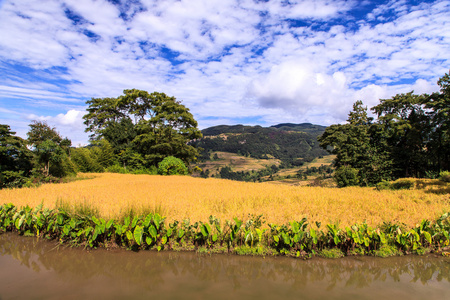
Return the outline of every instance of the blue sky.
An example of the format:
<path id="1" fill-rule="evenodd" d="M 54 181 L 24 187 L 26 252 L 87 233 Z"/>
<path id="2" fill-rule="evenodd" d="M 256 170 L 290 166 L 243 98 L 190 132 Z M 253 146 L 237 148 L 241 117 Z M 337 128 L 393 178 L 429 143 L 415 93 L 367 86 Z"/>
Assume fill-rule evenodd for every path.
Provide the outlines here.
<path id="1" fill-rule="evenodd" d="M 361 100 L 371 108 L 380 100 L 404 92 L 428 93 L 438 90 L 436 81 L 450 69 L 450 1 L 328 1 L 186 0 L 51 0 L 0 0 L 0 124 L 7 124 L 23 138 L 32 120 L 45 120 L 77 145 L 87 143 L 88 134 L 84 132 L 83 117 L 86 108 L 85 101 L 93 97 L 119 97 L 124 89 L 134 88 L 162 92 L 175 97 L 188 107 L 202 128 L 222 124 L 272 125 L 287 122 L 299 123 L 306 122 L 325 125 L 345 122 L 355 100 Z"/>

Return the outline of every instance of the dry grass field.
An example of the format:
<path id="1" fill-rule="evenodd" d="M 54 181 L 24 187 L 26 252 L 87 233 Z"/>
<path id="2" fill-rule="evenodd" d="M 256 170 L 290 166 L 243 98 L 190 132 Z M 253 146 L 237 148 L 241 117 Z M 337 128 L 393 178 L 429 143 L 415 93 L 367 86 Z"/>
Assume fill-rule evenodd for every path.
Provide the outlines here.
<path id="1" fill-rule="evenodd" d="M 163 214 L 169 220 L 188 218 L 192 221 L 207 221 L 210 215 L 214 215 L 222 220 L 231 220 L 234 216 L 246 220 L 249 214 L 263 214 L 268 223 L 284 224 L 291 220 L 299 220 L 306 216 L 310 222 L 334 223 L 339 222 L 341 227 L 365 221 L 370 225 L 380 224 L 384 221 L 401 222 L 411 226 L 423 219 L 433 220 L 444 212 L 450 211 L 450 197 L 448 193 L 440 194 L 431 190 L 378 191 L 372 188 L 355 187 L 338 189 L 334 188 L 306 187 L 270 184 L 266 183 L 249 183 L 209 178 L 205 179 L 181 176 L 129 175 L 104 173 L 94 175 L 93 179 L 82 180 L 61 184 L 47 184 L 36 188 L 10 189 L 0 190 L 0 204 L 11 203 L 20 206 L 28 205 L 33 207 L 43 203 L 45 207 L 54 208 L 57 203 L 63 202 L 74 207 L 82 205 L 92 206 L 98 209 L 103 218 L 119 218 L 131 209 L 138 212 L 156 211 Z"/>

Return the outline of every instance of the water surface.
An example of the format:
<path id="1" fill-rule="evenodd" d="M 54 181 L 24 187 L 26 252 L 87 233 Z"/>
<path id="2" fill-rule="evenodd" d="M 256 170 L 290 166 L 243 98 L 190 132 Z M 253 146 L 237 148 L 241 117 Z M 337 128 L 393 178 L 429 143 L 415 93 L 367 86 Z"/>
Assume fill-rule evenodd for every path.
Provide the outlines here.
<path id="1" fill-rule="evenodd" d="M 103 249 L 88 251 L 78 248 L 68 248 L 48 241 L 22 237 L 9 233 L 0 235 L 0 299 L 147 299 L 154 297 L 161 299 L 360 299 L 448 299 L 450 292 L 450 258 L 427 256 L 410 256 L 390 258 L 355 257 L 333 260 L 316 258 L 308 261 L 281 257 L 246 257 L 230 255 L 200 255 L 195 253 L 142 251 L 108 250 Z"/>

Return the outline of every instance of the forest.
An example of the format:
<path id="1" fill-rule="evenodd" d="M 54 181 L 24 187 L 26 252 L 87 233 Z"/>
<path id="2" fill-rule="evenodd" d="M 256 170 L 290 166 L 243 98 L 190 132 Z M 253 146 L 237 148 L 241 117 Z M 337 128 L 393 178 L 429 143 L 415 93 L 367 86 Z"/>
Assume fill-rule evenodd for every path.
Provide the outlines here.
<path id="1" fill-rule="evenodd" d="M 201 149 L 199 160 L 209 160 L 212 152 L 219 151 L 234 153 L 259 159 L 266 159 L 270 157 L 280 159 L 282 163 L 282 168 L 302 165 L 304 162 L 308 162 L 319 156 L 327 155 L 326 151 L 320 147 L 317 137 L 323 133 L 326 127 L 307 123 L 301 124 L 280 124 L 269 127 L 237 125 L 233 126 L 219 125 L 202 130 L 203 138 L 195 141 L 191 144 Z"/>

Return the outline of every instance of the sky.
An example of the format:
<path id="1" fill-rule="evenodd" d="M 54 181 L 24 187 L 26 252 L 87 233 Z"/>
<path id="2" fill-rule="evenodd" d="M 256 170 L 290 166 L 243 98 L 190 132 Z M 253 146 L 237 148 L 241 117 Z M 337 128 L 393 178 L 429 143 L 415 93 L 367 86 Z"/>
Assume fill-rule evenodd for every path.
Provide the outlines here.
<path id="1" fill-rule="evenodd" d="M 361 99 L 369 108 L 399 93 L 413 92 L 420 94 L 438 91 L 437 80 L 450 70 L 450 1 L 437 1 L 305 0 L 274 1 L 252 0 L 0 0 L 0 124 L 7 124 L 24 139 L 32 120 L 44 121 L 72 140 L 73 145 L 83 145 L 89 142 L 82 117 L 86 114 L 86 101 L 92 98 L 120 97 L 125 89 L 141 89 L 150 92 L 163 92 L 182 101 L 198 121 L 200 129 L 223 124 L 239 124 L 269 126 L 285 122 L 327 125 L 345 122 L 354 102 Z"/>

